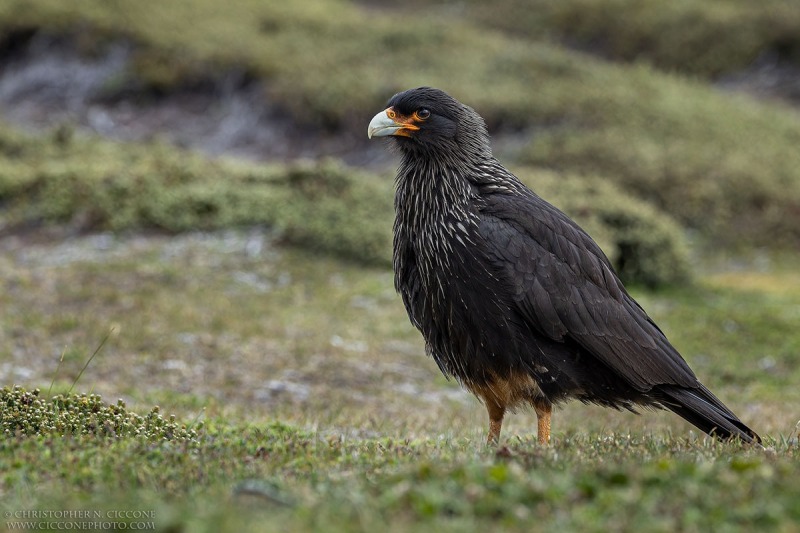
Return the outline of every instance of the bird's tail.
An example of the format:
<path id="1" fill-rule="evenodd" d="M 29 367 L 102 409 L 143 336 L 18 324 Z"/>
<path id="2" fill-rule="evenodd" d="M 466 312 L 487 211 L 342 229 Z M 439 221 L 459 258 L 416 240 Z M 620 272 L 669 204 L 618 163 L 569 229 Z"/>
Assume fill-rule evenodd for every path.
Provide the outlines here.
<path id="1" fill-rule="evenodd" d="M 762 443 L 759 435 L 739 420 L 737 416 L 718 399 L 705 387 L 701 385 L 696 388 L 686 388 L 675 386 L 662 386 L 658 388 L 663 395 L 661 402 L 663 406 L 669 409 L 703 431 L 722 440 L 738 438 L 747 443 Z"/>

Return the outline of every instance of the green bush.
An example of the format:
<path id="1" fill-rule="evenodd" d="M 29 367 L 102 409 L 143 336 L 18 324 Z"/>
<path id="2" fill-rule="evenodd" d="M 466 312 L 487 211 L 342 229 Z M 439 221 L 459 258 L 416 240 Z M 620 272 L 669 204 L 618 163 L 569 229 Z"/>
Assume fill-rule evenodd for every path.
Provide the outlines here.
<path id="1" fill-rule="evenodd" d="M 277 225 L 288 241 L 316 251 L 330 252 L 362 262 L 389 265 L 391 260 L 391 231 L 393 216 L 392 181 L 389 176 L 374 176 L 328 162 L 321 165 L 313 164 L 290 166 L 275 183 L 281 190 L 280 198 L 275 204 Z"/>
<path id="2" fill-rule="evenodd" d="M 743 97 L 723 99 L 715 91 L 693 88 L 675 79 L 672 86 L 643 69 L 635 85 L 639 93 L 648 95 L 648 103 L 631 101 L 629 106 L 621 86 L 605 87 L 605 107 L 584 114 L 587 126 L 569 124 L 542 132 L 533 139 L 522 159 L 530 164 L 545 166 L 564 172 L 576 172 L 612 180 L 634 196 L 645 198 L 684 225 L 710 240 L 717 247 L 751 245 L 792 247 L 800 241 L 800 153 L 794 146 L 800 145 L 800 122 L 791 114 L 759 104 Z M 729 112 L 733 103 L 737 104 L 736 112 Z"/>

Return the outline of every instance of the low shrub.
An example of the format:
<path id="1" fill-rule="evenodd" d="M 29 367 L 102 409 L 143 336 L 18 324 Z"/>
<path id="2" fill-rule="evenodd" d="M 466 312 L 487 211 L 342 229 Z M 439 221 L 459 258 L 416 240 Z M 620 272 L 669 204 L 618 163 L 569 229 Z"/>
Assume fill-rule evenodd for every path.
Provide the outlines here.
<path id="1" fill-rule="evenodd" d="M 195 441 L 202 424 L 198 424 L 197 429 L 191 429 L 176 422 L 173 416 L 166 420 L 161 416 L 159 408 L 155 407 L 144 417 L 128 410 L 121 399 L 115 404 L 106 404 L 99 395 L 67 393 L 47 398 L 42 397 L 39 389 L 28 391 L 20 386 L 0 388 L 0 433 L 6 438 L 13 436 L 32 436 L 41 435 L 54 437 L 90 435 L 94 437 L 119 438 L 136 437 L 155 442 L 166 440 L 181 442 Z"/>

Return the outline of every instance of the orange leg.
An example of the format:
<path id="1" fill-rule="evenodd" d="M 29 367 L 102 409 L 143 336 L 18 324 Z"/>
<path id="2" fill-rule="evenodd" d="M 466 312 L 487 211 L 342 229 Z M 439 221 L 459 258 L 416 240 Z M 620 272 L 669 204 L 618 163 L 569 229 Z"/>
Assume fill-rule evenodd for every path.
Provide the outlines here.
<path id="1" fill-rule="evenodd" d="M 539 444 L 548 444 L 550 440 L 551 420 L 552 404 L 548 401 L 544 399 L 538 399 L 533 402 L 537 416 L 538 424 L 538 440 Z"/>
<path id="2" fill-rule="evenodd" d="M 490 400 L 486 400 L 486 405 L 489 416 L 489 432 L 487 442 L 488 445 L 497 445 L 499 441 L 505 409 L 506 408 Z"/>

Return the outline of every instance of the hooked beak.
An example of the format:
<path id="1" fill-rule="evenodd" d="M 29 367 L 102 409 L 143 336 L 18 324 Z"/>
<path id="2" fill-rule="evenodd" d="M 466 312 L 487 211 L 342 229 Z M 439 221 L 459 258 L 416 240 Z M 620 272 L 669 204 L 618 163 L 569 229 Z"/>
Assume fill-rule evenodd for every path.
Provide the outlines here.
<path id="1" fill-rule="evenodd" d="M 409 117 L 404 117 L 396 112 L 391 107 L 376 114 L 370 122 L 368 128 L 368 138 L 388 136 L 396 135 L 409 137 L 413 131 L 419 130 L 419 126 L 413 123 L 413 118 Z"/>

